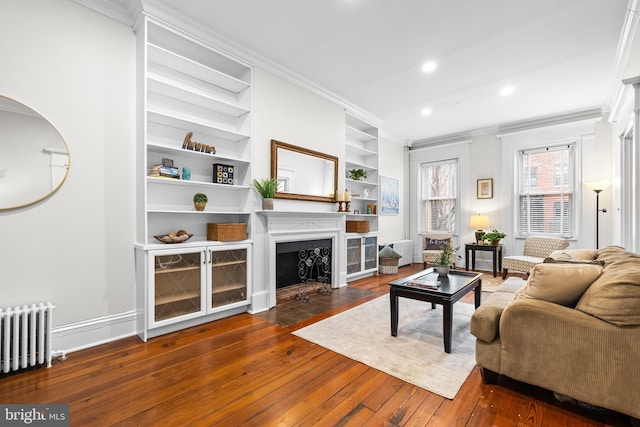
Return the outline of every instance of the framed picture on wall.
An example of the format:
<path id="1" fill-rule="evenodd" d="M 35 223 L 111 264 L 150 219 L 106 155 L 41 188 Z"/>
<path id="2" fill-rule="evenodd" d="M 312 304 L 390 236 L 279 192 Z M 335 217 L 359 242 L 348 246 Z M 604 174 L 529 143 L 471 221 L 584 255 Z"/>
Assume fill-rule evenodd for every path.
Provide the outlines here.
<path id="1" fill-rule="evenodd" d="M 493 179 L 477 179 L 477 199 L 489 199 L 493 198 Z"/>
<path id="2" fill-rule="evenodd" d="M 399 215 L 399 180 L 390 177 L 380 176 L 380 191 L 381 199 L 380 203 L 381 205 L 380 214 L 385 215 Z"/>

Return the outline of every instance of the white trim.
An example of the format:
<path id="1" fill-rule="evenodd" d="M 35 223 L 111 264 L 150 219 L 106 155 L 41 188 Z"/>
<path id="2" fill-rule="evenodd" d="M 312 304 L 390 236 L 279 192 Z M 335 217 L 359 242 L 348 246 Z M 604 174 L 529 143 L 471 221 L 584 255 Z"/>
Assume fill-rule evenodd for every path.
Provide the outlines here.
<path id="1" fill-rule="evenodd" d="M 56 354 L 61 352 L 68 353 L 84 349 L 136 335 L 136 310 L 91 319 L 58 327 L 52 328 L 52 348 Z"/>

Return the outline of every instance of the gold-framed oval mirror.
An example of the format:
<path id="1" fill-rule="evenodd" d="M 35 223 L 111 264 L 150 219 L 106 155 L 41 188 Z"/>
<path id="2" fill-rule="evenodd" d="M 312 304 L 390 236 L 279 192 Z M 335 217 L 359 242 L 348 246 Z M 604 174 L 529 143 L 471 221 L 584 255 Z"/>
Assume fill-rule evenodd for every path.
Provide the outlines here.
<path id="1" fill-rule="evenodd" d="M 63 184 L 68 174 L 70 159 L 68 147 L 64 139 L 55 127 L 44 117 L 29 107 L 13 99 L 0 95 L 0 211 L 25 207 L 39 202 L 55 193 Z"/>
<path id="2" fill-rule="evenodd" d="M 337 193 L 338 169 L 338 158 L 330 155 L 271 139 L 271 177 L 277 180 L 276 198 L 326 202 L 335 202 L 335 197 Z"/>

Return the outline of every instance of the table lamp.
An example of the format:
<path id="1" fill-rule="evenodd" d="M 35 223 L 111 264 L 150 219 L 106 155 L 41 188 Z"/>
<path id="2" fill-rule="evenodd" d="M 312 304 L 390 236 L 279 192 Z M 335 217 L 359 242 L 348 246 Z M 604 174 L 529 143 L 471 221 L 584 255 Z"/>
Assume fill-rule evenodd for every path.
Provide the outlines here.
<path id="1" fill-rule="evenodd" d="M 472 228 L 476 229 L 475 235 L 476 239 L 476 244 L 480 244 L 482 237 L 484 234 L 483 228 L 487 228 L 489 225 L 489 219 L 487 215 L 482 215 L 478 214 L 470 217 L 470 221 L 469 226 Z"/>
<path id="2" fill-rule="evenodd" d="M 600 181 L 598 182 L 593 182 L 585 183 L 585 185 L 596 193 L 596 249 L 600 248 L 599 247 L 599 212 L 606 213 L 606 209 L 599 209 L 599 193 L 609 187 L 611 183 L 608 181 Z"/>

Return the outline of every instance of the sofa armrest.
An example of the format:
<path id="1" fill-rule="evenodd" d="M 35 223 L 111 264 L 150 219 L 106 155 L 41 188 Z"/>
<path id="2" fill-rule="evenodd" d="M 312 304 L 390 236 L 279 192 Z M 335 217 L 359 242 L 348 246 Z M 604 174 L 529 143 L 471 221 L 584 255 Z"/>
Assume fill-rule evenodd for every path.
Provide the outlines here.
<path id="1" fill-rule="evenodd" d="M 489 343 L 499 336 L 499 325 L 501 316 L 503 311 L 513 300 L 515 295 L 510 292 L 502 292 L 496 291 L 489 296 L 474 312 L 471 318 L 470 325 L 470 333 L 480 340 Z"/>
<path id="2" fill-rule="evenodd" d="M 532 384 L 570 396 L 581 401 L 619 411 L 640 418 L 640 364 L 637 359 L 640 352 L 640 327 L 620 327 L 571 308 L 536 299 L 521 299 L 509 304 L 503 312 L 500 321 L 500 335 L 502 346 L 500 360 L 500 372 L 514 379 Z"/>

